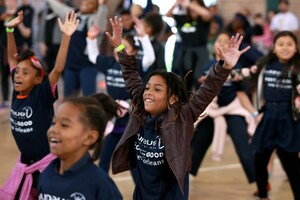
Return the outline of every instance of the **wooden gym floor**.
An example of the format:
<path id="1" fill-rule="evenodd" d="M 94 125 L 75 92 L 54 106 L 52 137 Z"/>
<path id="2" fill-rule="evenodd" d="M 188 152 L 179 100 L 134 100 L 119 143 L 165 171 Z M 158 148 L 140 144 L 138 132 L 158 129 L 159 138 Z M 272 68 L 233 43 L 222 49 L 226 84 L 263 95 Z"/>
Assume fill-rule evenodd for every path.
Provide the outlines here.
<path id="1" fill-rule="evenodd" d="M 245 176 L 240 165 L 235 152 L 233 146 L 229 137 L 227 137 L 226 142 L 225 150 L 222 161 L 216 162 L 211 159 L 211 150 L 208 151 L 199 173 L 197 177 L 190 176 L 190 189 L 189 200 L 251 200 L 256 199 L 251 195 L 256 189 L 255 184 L 248 184 Z M 9 109 L 2 109 L 0 111 L 0 185 L 2 185 L 12 169 L 18 155 L 18 150 L 14 140 L 10 131 L 9 118 Z M 270 198 L 273 200 L 291 200 L 293 199 L 289 184 L 279 162 L 276 157 L 274 164 L 274 166 L 270 181 L 272 189 L 270 193 Z M 125 200 L 129 200 L 132 199 L 133 183 L 129 172 L 125 172 L 120 174 L 111 176 L 119 188 Z"/>

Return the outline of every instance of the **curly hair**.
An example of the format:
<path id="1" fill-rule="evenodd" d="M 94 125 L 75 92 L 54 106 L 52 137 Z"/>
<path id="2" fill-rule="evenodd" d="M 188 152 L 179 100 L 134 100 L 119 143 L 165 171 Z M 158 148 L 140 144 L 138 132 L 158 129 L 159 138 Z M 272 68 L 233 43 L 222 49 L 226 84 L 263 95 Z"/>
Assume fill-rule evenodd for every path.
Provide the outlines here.
<path id="1" fill-rule="evenodd" d="M 168 72 L 165 70 L 158 69 L 151 72 L 148 77 L 146 81 L 146 84 L 152 76 L 160 76 L 165 80 L 167 91 L 167 102 L 169 102 L 169 98 L 173 95 L 177 97 L 178 98 L 178 102 L 182 105 L 187 103 L 189 99 L 190 93 L 187 89 L 186 86 L 185 82 L 176 74 L 172 72 Z M 136 113 L 141 120 L 143 121 L 142 117 L 143 117 L 146 112 L 144 109 L 143 94 L 145 90 L 146 86 L 145 84 L 144 87 L 140 94 L 134 99 L 133 100 L 133 104 L 136 110 Z M 175 108 L 175 116 L 173 116 L 174 121 L 175 120 L 180 112 L 181 106 L 177 107 L 173 107 Z M 172 105 L 167 105 L 170 106 Z"/>

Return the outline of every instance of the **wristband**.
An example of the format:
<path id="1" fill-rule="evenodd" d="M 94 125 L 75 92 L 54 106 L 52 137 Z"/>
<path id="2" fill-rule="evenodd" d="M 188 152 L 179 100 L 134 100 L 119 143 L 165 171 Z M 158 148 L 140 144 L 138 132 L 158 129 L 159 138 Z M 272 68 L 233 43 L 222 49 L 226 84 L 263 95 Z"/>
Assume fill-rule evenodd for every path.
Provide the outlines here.
<path id="1" fill-rule="evenodd" d="M 11 33 L 14 32 L 14 28 L 12 28 L 6 27 L 6 31 L 7 33 Z"/>
<path id="2" fill-rule="evenodd" d="M 125 45 L 124 44 L 120 44 L 117 48 L 116 46 L 116 51 L 118 52 L 124 49 L 125 47 Z"/>

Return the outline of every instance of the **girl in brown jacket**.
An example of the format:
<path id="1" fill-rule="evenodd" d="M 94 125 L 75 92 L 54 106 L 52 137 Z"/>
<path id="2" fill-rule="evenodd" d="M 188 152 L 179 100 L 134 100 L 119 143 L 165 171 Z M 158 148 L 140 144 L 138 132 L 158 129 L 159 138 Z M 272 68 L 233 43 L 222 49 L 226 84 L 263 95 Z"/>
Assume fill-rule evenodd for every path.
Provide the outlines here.
<path id="1" fill-rule="evenodd" d="M 135 57 L 127 55 L 122 42 L 122 21 L 116 17 L 110 20 L 113 31 L 113 35 L 106 33 L 110 42 L 117 50 L 126 86 L 132 102 L 132 109 L 130 119 L 127 127 L 114 152 L 112 160 L 112 167 L 113 173 L 118 173 L 127 170 L 135 168 L 137 172 L 136 183 L 133 199 L 165 199 L 188 199 L 188 190 L 189 184 L 188 175 L 191 164 L 191 155 L 190 144 L 194 131 L 193 125 L 198 117 L 217 94 L 228 76 L 231 70 L 241 55 L 251 47 L 239 51 L 239 47 L 243 37 L 238 34 L 231 37 L 229 48 L 226 52 L 220 51 L 222 59 L 216 64 L 211 67 L 209 74 L 204 82 L 198 90 L 190 97 L 186 89 L 183 81 L 174 73 L 165 71 L 155 71 L 151 73 L 145 85 L 144 85 L 138 73 L 138 68 Z"/>

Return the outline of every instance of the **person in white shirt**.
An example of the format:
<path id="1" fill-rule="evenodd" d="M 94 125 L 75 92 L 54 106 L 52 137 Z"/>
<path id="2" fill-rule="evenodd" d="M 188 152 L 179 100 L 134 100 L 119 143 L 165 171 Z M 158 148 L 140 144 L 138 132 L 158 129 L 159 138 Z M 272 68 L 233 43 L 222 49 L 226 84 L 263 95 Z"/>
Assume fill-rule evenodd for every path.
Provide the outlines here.
<path id="1" fill-rule="evenodd" d="M 291 31 L 295 33 L 297 35 L 299 32 L 299 21 L 296 15 L 290 11 L 289 10 L 289 4 L 288 0 L 280 0 L 279 3 L 279 13 L 276 14 L 272 19 L 270 28 L 273 33 L 276 33 L 280 31 Z"/>

